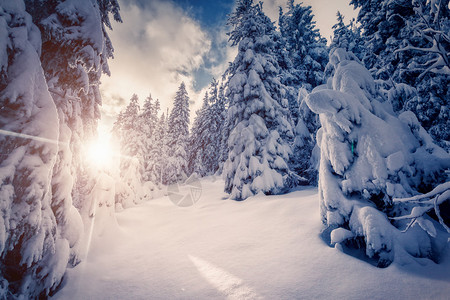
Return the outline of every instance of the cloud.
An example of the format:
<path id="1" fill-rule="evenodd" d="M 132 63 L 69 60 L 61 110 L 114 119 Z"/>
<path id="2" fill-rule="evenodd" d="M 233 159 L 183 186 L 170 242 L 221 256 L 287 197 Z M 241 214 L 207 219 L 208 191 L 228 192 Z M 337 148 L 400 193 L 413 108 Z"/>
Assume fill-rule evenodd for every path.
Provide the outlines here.
<path id="1" fill-rule="evenodd" d="M 109 61 L 112 77 L 102 76 L 103 113 L 107 122 L 110 116 L 122 109 L 127 103 L 133 93 L 137 93 L 141 101 L 151 93 L 154 98 L 160 99 L 163 109 L 170 107 L 174 96 L 181 82 L 185 81 L 191 99 L 196 101 L 199 96 L 193 90 L 194 77 L 190 75 L 204 63 L 204 59 L 211 47 L 211 40 L 207 34 L 200 25 L 172 2 L 161 0 L 149 1 L 144 5 L 131 1 L 121 3 L 121 13 L 124 24 L 115 24 L 114 29 L 110 34 L 111 39 L 115 48 L 115 59 Z"/>

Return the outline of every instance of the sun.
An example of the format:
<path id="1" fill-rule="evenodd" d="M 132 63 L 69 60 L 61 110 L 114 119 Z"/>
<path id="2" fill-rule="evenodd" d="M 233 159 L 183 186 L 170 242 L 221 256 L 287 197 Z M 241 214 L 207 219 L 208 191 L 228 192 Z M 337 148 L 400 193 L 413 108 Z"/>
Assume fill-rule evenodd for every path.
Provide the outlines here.
<path id="1" fill-rule="evenodd" d="M 106 168 L 111 167 L 114 163 L 114 159 L 116 155 L 114 147 L 110 141 L 110 136 L 104 132 L 99 131 L 98 137 L 96 139 L 92 140 L 86 145 L 86 149 L 85 153 L 87 162 L 91 165 L 98 168 Z"/>

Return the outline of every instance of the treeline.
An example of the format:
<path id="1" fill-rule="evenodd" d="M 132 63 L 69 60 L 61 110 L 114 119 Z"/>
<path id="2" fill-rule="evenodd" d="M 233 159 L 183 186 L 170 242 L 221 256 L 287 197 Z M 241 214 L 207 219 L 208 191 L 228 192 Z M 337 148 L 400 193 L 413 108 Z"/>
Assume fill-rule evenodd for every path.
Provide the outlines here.
<path id="1" fill-rule="evenodd" d="M 258 156 L 260 170 L 254 170 L 265 183 L 272 182 L 271 186 L 253 187 L 251 194 L 259 192 L 276 193 L 287 190 L 298 184 L 314 184 L 317 180 L 317 173 L 310 158 L 314 144 L 314 134 L 318 127 L 317 119 L 305 106 L 301 109 L 297 97 L 298 90 L 301 86 L 308 91 L 323 82 L 323 74 L 327 61 L 326 41 L 315 27 L 311 7 L 295 5 L 290 1 L 288 12 L 280 16 L 281 31 L 277 31 L 271 21 L 262 12 L 262 6 L 248 3 L 254 16 L 259 33 L 248 27 L 253 24 L 240 24 L 242 16 L 231 17 L 229 26 L 236 27 L 230 34 L 230 41 L 236 46 L 244 36 L 248 43 L 240 51 L 235 61 L 219 81 L 214 79 L 204 97 L 201 109 L 197 113 L 189 134 L 189 100 L 181 101 L 182 95 L 186 95 L 184 84 L 181 85 L 174 100 L 174 105 L 169 115 L 165 114 L 158 116 L 158 110 L 148 108 L 153 106 L 151 97 L 146 99 L 142 111 L 138 107 L 135 95 L 129 105 L 118 117 L 113 130 L 121 142 L 121 151 L 124 156 L 121 171 L 124 181 L 129 169 L 130 158 L 135 157 L 141 181 L 151 181 L 155 184 L 169 184 L 185 179 L 193 173 L 204 176 L 222 172 L 224 166 L 226 171 L 234 172 L 227 160 L 237 163 L 242 153 L 233 153 L 230 158 L 230 149 L 241 149 L 243 145 L 229 146 L 230 135 L 234 129 L 243 119 L 255 114 L 253 121 L 258 122 L 257 115 L 265 121 L 270 116 L 270 125 L 265 136 L 255 136 L 256 124 L 250 124 L 252 128 L 242 129 L 245 136 L 233 138 L 236 143 L 256 143 L 254 151 L 245 155 L 250 160 L 250 156 Z M 163 154 L 150 155 L 152 147 L 160 148 L 167 147 Z M 128 187 L 128 194 L 137 188 L 131 186 L 132 178 Z M 236 199 L 243 199 L 251 195 L 236 195 Z M 156 117 L 161 121 L 155 126 L 151 125 Z M 279 169 L 276 174 L 268 170 L 275 167 Z M 262 153 L 257 147 L 269 147 Z M 118 202 L 123 201 L 126 197 L 118 196 Z M 248 84 L 253 75 L 255 81 Z M 256 160 L 252 159 L 252 164 L 256 167 Z M 305 125 L 307 117 L 310 123 Z M 156 164 L 161 167 L 150 167 Z M 255 35 L 256 41 L 251 41 Z"/>

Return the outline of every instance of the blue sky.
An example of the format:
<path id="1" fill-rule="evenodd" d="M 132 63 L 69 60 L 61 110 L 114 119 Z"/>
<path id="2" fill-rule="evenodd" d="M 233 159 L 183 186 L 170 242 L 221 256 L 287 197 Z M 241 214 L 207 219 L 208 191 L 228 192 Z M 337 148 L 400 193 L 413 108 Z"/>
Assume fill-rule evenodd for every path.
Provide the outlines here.
<path id="1" fill-rule="evenodd" d="M 210 28 L 214 28 L 225 23 L 226 21 L 227 14 L 231 12 L 235 1 L 225 0 L 174 0 L 175 3 L 181 7 L 190 15 L 201 23 L 202 27 L 206 29 Z"/>
<path id="2" fill-rule="evenodd" d="M 133 93 L 137 93 L 141 101 L 150 94 L 155 98 L 160 99 L 163 109 L 170 107 L 176 91 L 181 81 L 185 81 L 191 101 L 191 110 L 195 111 L 201 104 L 205 89 L 213 76 L 219 78 L 230 61 L 234 59 L 237 49 L 230 48 L 227 42 L 226 16 L 233 10 L 234 0 L 119 0 L 123 24 L 113 24 L 113 31 L 109 33 L 115 49 L 115 58 L 109 62 L 112 76 L 102 78 L 103 109 L 104 123 L 111 123 L 112 117 L 127 104 Z M 304 5 L 311 5 L 317 25 L 323 36 L 328 39 L 332 32 L 331 27 L 336 21 L 336 11 L 340 10 L 348 19 L 357 15 L 348 4 L 350 0 L 303 0 Z M 287 0 L 264 0 L 263 8 L 268 16 L 276 23 L 278 16 L 278 6 L 285 7 Z"/>
<path id="3" fill-rule="evenodd" d="M 211 40 L 211 52 L 209 56 L 205 57 L 204 65 L 196 70 L 194 70 L 192 74 L 195 79 L 193 87 L 197 92 L 203 89 L 211 80 L 211 75 L 209 71 L 218 62 L 222 62 L 226 57 L 226 53 L 225 49 L 227 45 L 226 39 L 220 38 L 213 38 L 224 29 L 226 25 L 227 15 L 232 12 L 234 1 L 232 0 L 174 0 L 174 3 L 179 6 L 192 18 L 198 21 L 202 29 L 209 33 Z"/>

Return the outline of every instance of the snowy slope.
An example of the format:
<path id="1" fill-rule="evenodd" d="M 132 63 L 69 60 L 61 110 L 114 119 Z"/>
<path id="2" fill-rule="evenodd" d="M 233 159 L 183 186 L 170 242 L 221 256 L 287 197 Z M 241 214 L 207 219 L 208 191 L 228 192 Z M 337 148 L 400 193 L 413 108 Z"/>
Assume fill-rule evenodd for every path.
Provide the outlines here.
<path id="1" fill-rule="evenodd" d="M 116 214 L 117 224 L 110 220 L 108 230 L 101 233 L 95 230 L 87 260 L 68 272 L 66 285 L 53 299 L 295 299 L 446 299 L 450 293 L 450 250 L 439 266 L 424 259 L 424 266 L 415 265 L 401 266 L 394 264 L 383 270 L 327 246 L 318 236 L 321 228 L 317 190 L 310 188 L 279 196 L 255 196 L 241 202 L 224 200 L 226 195 L 222 192 L 224 183 L 211 177 L 201 181 L 203 189 L 200 200 L 192 207 L 182 208 L 175 206 L 166 196 Z M 96 223 L 100 222 L 107 214 L 98 213 Z"/>

